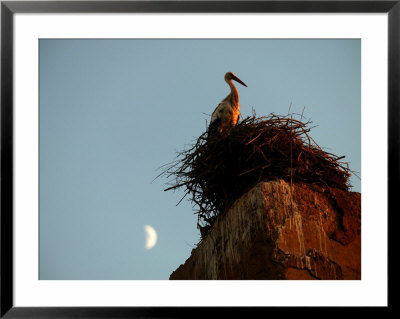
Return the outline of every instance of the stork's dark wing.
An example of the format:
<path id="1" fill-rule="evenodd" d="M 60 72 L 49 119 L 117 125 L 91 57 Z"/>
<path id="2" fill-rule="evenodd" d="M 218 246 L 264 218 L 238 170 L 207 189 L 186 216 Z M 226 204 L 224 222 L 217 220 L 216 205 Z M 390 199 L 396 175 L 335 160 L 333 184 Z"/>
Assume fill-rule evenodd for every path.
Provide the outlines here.
<path id="1" fill-rule="evenodd" d="M 221 118 L 219 118 L 210 123 L 209 128 L 208 126 L 207 132 L 209 137 L 217 133 L 221 125 Z"/>

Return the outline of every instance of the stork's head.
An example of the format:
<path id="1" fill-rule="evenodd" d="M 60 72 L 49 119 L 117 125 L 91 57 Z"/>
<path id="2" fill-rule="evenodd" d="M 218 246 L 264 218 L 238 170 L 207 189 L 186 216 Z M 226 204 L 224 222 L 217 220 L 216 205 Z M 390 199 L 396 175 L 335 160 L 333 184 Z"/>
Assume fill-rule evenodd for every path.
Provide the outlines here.
<path id="1" fill-rule="evenodd" d="M 224 78 L 226 82 L 229 82 L 230 80 L 234 80 L 239 83 L 247 87 L 247 85 L 242 81 L 232 72 L 228 72 L 226 73 Z"/>

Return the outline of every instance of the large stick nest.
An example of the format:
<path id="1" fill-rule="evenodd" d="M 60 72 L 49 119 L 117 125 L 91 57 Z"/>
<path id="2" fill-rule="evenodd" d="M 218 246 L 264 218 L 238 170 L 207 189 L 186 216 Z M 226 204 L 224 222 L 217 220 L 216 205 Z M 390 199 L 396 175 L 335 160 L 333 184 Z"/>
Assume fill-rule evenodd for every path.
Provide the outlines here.
<path id="1" fill-rule="evenodd" d="M 185 189 L 184 197 L 189 196 L 195 207 L 198 215 L 198 225 L 204 239 L 204 231 L 209 229 L 218 215 L 226 211 L 236 199 L 249 190 L 260 181 L 283 179 L 289 182 L 303 182 L 348 190 L 351 185 L 349 183 L 350 171 L 347 164 L 339 161 L 345 156 L 338 157 L 321 149 L 308 134 L 310 130 L 308 126 L 311 122 L 305 122 L 288 117 L 279 116 L 272 114 L 267 117 L 247 117 L 236 125 L 225 132 L 211 134 L 204 132 L 190 148 L 178 153 L 177 160 L 168 166 L 161 174 L 173 179 L 166 190 Z"/>

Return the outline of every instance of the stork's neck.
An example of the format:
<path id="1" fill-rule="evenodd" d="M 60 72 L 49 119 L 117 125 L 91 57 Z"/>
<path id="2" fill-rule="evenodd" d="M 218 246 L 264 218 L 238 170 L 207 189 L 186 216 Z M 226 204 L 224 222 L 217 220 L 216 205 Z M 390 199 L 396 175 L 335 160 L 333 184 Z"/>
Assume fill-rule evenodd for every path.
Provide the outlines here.
<path id="1" fill-rule="evenodd" d="M 233 83 L 232 80 L 228 80 L 227 82 L 230 87 L 231 91 L 230 95 L 229 96 L 231 100 L 232 105 L 238 104 L 239 102 L 239 96 L 238 91 L 236 87 Z"/>

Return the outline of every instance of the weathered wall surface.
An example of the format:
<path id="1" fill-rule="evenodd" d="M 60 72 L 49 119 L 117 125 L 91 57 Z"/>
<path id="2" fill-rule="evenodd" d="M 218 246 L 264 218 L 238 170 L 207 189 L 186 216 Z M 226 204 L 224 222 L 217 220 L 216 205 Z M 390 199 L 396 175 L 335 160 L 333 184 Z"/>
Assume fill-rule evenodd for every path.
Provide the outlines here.
<path id="1" fill-rule="evenodd" d="M 170 280 L 189 279 L 272 279 L 361 279 L 361 194 L 334 189 L 330 190 L 331 197 L 320 188 L 303 184 L 295 184 L 291 187 L 285 181 L 262 182 L 237 200 L 227 213 L 218 217 L 207 237 L 192 252 L 187 261 L 171 274 Z"/>

